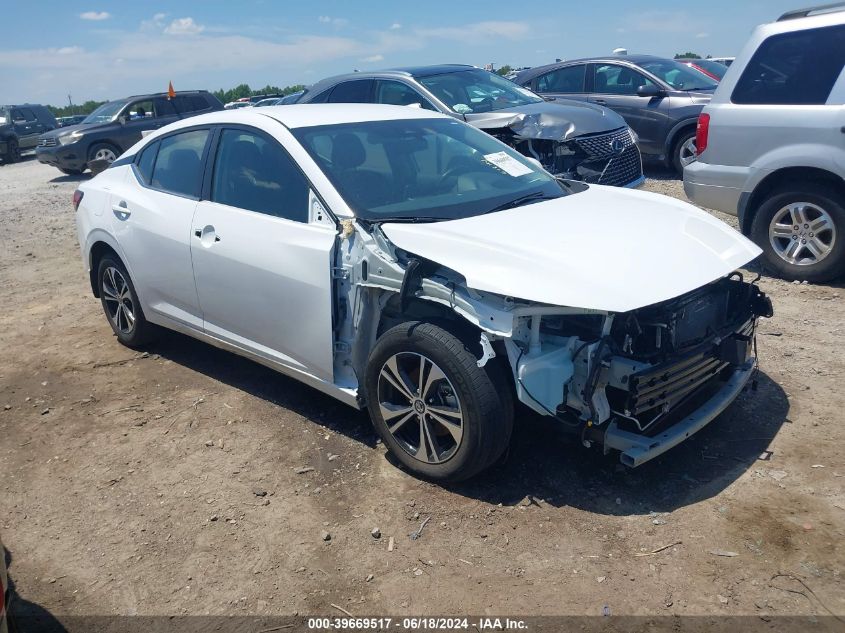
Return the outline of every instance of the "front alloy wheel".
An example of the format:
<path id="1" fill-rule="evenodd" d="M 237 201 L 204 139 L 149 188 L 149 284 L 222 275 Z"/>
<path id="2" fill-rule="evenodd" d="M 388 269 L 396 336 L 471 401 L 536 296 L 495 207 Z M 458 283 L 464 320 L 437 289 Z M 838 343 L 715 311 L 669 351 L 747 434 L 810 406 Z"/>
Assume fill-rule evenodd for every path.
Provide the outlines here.
<path id="1" fill-rule="evenodd" d="M 428 479 L 443 481 L 457 481 L 471 477 L 493 464 L 504 452 L 509 442 L 513 421 L 513 389 L 505 375 L 503 365 L 495 358 L 480 368 L 477 361 L 480 351 L 470 348 L 476 333 L 459 336 L 430 322 L 410 321 L 398 325 L 383 333 L 374 346 L 367 365 L 364 391 L 373 424 L 394 457 L 412 472 Z"/>
<path id="2" fill-rule="evenodd" d="M 463 416 L 460 402 L 455 389 L 440 367 L 423 355 L 411 352 L 394 354 L 384 364 L 380 372 L 378 392 L 379 408 L 389 431 L 405 451 L 413 457 L 425 463 L 434 464 L 446 461 L 459 449 L 463 435 Z"/>

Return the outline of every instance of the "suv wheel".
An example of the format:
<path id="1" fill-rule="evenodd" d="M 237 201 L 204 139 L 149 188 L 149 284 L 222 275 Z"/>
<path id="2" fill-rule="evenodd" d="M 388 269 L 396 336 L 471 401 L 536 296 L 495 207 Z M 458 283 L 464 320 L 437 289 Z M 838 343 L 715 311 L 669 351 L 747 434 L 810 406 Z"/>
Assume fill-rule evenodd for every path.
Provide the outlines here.
<path id="1" fill-rule="evenodd" d="M 4 162 L 8 164 L 14 163 L 19 161 L 21 157 L 20 149 L 17 141 L 13 139 L 9 139 L 7 146 L 7 152 L 4 158 Z"/>
<path id="2" fill-rule="evenodd" d="M 132 348 L 140 347 L 151 338 L 155 327 L 146 320 L 133 284 L 123 264 L 117 259 L 107 255 L 100 262 L 98 269 L 98 288 L 103 308 L 109 323 L 118 339 L 125 346 Z"/>
<path id="3" fill-rule="evenodd" d="M 694 129 L 680 134 L 675 144 L 672 155 L 672 164 L 679 175 L 683 176 L 684 168 L 691 163 L 697 161 L 697 153 L 695 141 L 696 139 L 696 133 Z"/>
<path id="4" fill-rule="evenodd" d="M 92 146 L 89 152 L 89 162 L 96 160 L 104 160 L 110 164 L 116 160 L 120 152 L 112 145 L 105 143 L 99 143 Z"/>
<path id="5" fill-rule="evenodd" d="M 786 279 L 822 282 L 837 278 L 845 269 L 845 213 L 842 196 L 833 188 L 822 184 L 795 185 L 788 190 L 777 190 L 763 201 L 754 217 L 751 230 L 751 238 L 764 250 L 765 266 Z"/>
<path id="6" fill-rule="evenodd" d="M 436 325 L 424 322 L 407 322 L 390 329 L 379 339 L 369 359 L 366 378 L 369 412 L 376 428 L 391 453 L 411 471 L 426 478 L 443 481 L 458 481 L 472 477 L 491 465 L 503 454 L 509 443 L 513 421 L 513 401 L 510 388 L 499 371 L 499 365 L 491 361 L 483 368 L 478 368 L 476 356 L 456 336 Z"/>

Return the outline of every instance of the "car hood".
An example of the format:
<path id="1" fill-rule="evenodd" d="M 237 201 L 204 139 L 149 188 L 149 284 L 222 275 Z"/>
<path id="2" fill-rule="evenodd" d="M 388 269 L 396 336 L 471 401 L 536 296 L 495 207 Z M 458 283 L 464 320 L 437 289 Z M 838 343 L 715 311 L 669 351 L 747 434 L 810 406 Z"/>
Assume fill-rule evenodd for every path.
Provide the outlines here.
<path id="1" fill-rule="evenodd" d="M 625 312 L 677 297 L 725 276 L 757 257 L 763 251 L 735 230 L 692 205 L 657 194 L 593 185 L 583 192 L 496 213 L 463 219 L 422 224 L 384 223 L 381 229 L 395 246 L 449 268 L 464 276 L 469 288 L 541 303 L 613 312 Z"/>
<path id="2" fill-rule="evenodd" d="M 100 128 L 103 124 L 77 124 L 54 129 L 43 134 L 41 136 L 45 138 L 64 136 L 68 135 L 78 130 L 83 131 L 87 131 Z"/>
<path id="3" fill-rule="evenodd" d="M 465 115 L 466 121 L 477 128 L 484 130 L 502 128 L 509 128 L 517 135 L 524 138 L 558 140 L 564 140 L 586 134 L 592 134 L 610 131 L 625 126 L 625 121 L 615 112 L 594 104 L 567 100 L 557 100 L 553 102 L 542 102 L 485 113 L 472 113 Z"/>

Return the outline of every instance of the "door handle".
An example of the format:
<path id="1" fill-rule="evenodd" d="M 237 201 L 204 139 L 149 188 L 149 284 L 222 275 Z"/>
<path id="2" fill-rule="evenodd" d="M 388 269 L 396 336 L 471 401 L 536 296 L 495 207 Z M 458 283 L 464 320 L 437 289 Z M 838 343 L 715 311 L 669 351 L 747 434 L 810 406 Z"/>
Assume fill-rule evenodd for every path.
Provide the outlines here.
<path id="1" fill-rule="evenodd" d="M 207 231 L 204 232 L 204 229 L 195 229 L 194 232 L 195 237 L 202 239 L 206 235 L 210 236 L 213 235 L 214 237 L 214 242 L 216 243 L 221 241 L 221 238 L 215 234 L 213 227 L 206 227 Z"/>
<path id="2" fill-rule="evenodd" d="M 131 211 L 129 210 L 125 201 L 122 201 L 117 204 L 112 206 L 112 210 L 114 214 L 119 218 L 117 219 L 126 220 L 131 215 Z"/>
<path id="3" fill-rule="evenodd" d="M 593 102 L 600 105 L 605 105 L 607 104 L 606 100 L 602 99 L 594 99 Z"/>

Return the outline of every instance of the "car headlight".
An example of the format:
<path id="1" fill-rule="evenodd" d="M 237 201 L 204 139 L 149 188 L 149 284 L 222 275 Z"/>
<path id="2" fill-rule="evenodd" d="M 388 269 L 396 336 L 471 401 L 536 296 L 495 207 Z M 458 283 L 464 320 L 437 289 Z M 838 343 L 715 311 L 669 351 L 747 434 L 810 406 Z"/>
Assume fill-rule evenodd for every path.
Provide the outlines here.
<path id="1" fill-rule="evenodd" d="M 69 134 L 60 136 L 58 138 L 59 143 L 63 146 L 75 143 L 82 137 L 82 133 L 78 131 L 75 131 Z"/>

